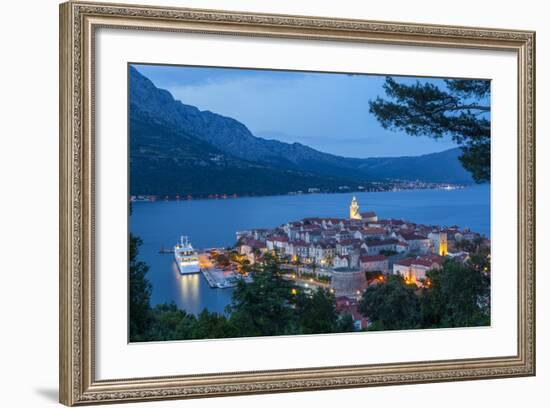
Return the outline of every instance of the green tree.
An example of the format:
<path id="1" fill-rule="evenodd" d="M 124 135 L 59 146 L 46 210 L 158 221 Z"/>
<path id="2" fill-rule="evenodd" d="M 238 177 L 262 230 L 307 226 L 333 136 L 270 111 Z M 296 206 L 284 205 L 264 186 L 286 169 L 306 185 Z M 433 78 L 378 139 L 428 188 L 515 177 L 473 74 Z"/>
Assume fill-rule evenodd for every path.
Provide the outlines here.
<path id="1" fill-rule="evenodd" d="M 209 312 L 206 308 L 199 315 L 192 329 L 192 337 L 196 339 L 228 338 L 233 337 L 238 337 L 239 335 L 234 326 L 230 324 L 227 318 L 221 314 Z"/>
<path id="2" fill-rule="evenodd" d="M 393 77 L 387 77 L 384 86 L 386 100 L 379 96 L 369 102 L 370 110 L 385 129 L 400 130 L 415 136 L 425 135 L 436 139 L 448 135 L 463 149 L 459 160 L 477 182 L 490 181 L 490 80 L 445 80 L 445 86 L 439 86 L 427 81 L 417 81 L 413 84 L 407 84 L 396 81 Z"/>
<path id="3" fill-rule="evenodd" d="M 302 333 L 309 334 L 338 332 L 340 328 L 338 315 L 336 311 L 334 295 L 324 288 L 319 288 L 311 294 L 302 292 L 297 296 L 296 305 L 296 312 L 299 317 L 299 324 Z"/>
<path id="4" fill-rule="evenodd" d="M 151 312 L 152 318 L 146 332 L 144 340 L 149 341 L 160 341 L 193 339 L 193 328 L 195 327 L 197 319 L 194 315 L 188 314 L 184 311 L 178 308 L 174 302 L 159 304 L 154 307 Z"/>
<path id="5" fill-rule="evenodd" d="M 356 330 L 356 329 L 353 318 L 350 314 L 345 314 L 339 318 L 338 323 L 338 328 L 336 331 L 341 333 L 344 332 L 352 332 Z"/>
<path id="6" fill-rule="evenodd" d="M 265 254 L 263 265 L 256 270 L 253 275 L 253 281 L 249 283 L 239 280 L 232 296 L 232 301 L 226 310 L 231 315 L 230 321 L 235 327 L 240 336 L 251 336 L 291 334 L 296 328 L 297 324 L 294 309 L 294 305 L 298 289 L 289 281 L 284 279 L 278 267 L 278 263 L 273 255 Z"/>
<path id="7" fill-rule="evenodd" d="M 384 330 L 411 329 L 419 327 L 421 322 L 420 307 L 420 302 L 418 297 L 415 293 L 416 289 L 416 285 L 407 285 L 400 275 L 391 275 L 384 283 L 380 283 L 369 287 L 363 294 L 359 304 L 359 311 L 372 322 L 371 330 Z"/>
<path id="8" fill-rule="evenodd" d="M 150 310 L 150 300 L 152 289 L 150 282 L 145 278 L 149 268 L 145 262 L 138 260 L 139 247 L 142 243 L 140 238 L 130 234 L 129 259 L 129 287 L 130 331 L 130 341 L 139 341 L 145 337 L 151 319 Z"/>
<path id="9" fill-rule="evenodd" d="M 425 290 L 422 297 L 422 307 L 423 327 L 464 327 L 481 326 L 490 324 L 490 304 L 489 300 L 490 292 L 490 274 L 477 270 L 472 263 L 463 264 L 453 260 L 446 260 L 441 269 L 435 269 L 427 272 L 427 276 L 431 283 L 430 288 Z"/>

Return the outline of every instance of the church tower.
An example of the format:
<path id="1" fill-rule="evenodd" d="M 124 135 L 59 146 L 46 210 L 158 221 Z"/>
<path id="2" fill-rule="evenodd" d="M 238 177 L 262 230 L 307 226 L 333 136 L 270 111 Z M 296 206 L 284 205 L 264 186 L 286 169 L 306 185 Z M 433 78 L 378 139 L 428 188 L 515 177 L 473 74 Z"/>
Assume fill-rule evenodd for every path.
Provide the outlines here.
<path id="1" fill-rule="evenodd" d="M 361 220 L 362 218 L 361 214 L 359 212 L 359 206 L 356 197 L 354 196 L 351 202 L 350 209 L 350 219 L 355 220 Z"/>

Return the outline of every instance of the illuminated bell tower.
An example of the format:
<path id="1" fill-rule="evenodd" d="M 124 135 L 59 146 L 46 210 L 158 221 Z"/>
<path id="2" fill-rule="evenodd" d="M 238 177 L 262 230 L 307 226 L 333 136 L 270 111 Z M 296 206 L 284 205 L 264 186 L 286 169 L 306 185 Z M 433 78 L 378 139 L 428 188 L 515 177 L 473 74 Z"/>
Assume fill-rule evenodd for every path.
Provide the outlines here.
<path id="1" fill-rule="evenodd" d="M 350 209 L 350 219 L 355 220 L 361 220 L 362 218 L 360 213 L 359 212 L 359 206 L 355 196 L 354 196 L 351 202 Z"/>
<path id="2" fill-rule="evenodd" d="M 447 238 L 447 234 L 442 232 L 439 235 L 439 255 L 442 256 L 446 256 L 448 253 Z"/>

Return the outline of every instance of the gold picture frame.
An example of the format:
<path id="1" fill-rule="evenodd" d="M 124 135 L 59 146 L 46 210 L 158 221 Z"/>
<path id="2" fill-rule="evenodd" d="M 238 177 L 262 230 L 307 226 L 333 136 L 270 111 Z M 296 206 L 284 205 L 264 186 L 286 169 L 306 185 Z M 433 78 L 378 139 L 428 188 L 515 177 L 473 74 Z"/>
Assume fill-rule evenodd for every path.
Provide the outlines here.
<path id="1" fill-rule="evenodd" d="M 237 12 L 81 2 L 68 2 L 60 5 L 60 322 L 60 402 L 67 405 L 154 400 L 310 390 L 525 376 L 535 375 L 535 32 L 527 31 L 340 19 L 282 15 L 256 14 Z M 518 345 L 517 354 L 487 358 L 315 368 L 184 376 L 99 380 L 95 378 L 94 323 L 94 105 L 93 83 L 94 33 L 98 27 L 183 32 L 191 32 L 284 38 L 315 39 L 400 45 L 433 46 L 511 51 L 517 54 L 518 78 L 518 232 Z"/>

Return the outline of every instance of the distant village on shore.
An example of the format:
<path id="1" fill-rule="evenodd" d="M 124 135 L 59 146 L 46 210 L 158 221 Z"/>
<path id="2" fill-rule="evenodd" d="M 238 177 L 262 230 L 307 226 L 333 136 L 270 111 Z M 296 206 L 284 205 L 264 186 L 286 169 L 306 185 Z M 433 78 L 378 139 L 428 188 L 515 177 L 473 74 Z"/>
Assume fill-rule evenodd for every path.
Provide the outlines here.
<path id="1" fill-rule="evenodd" d="M 408 190 L 438 189 L 449 190 L 464 188 L 466 184 L 428 182 L 419 180 L 405 180 L 393 179 L 395 180 L 375 181 L 360 185 L 340 185 L 332 189 L 316 187 L 308 187 L 304 190 L 290 191 L 283 194 L 293 196 L 309 194 L 345 193 L 356 192 L 392 192 Z M 152 202 L 166 200 L 172 200 L 181 201 L 199 199 L 232 199 L 236 198 L 261 196 L 264 194 L 256 194 L 218 193 L 213 192 L 208 194 L 192 194 L 184 193 L 178 194 L 156 195 L 148 194 L 130 195 L 130 202 Z"/>

